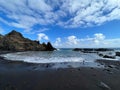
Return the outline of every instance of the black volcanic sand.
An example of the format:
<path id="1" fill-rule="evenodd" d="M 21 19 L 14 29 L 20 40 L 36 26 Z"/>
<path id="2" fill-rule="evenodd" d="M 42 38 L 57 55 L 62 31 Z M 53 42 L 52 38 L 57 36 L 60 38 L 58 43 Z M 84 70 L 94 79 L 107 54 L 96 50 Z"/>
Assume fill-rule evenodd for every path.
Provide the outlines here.
<path id="1" fill-rule="evenodd" d="M 0 90 L 120 90 L 120 62 L 111 61 L 99 60 L 95 61 L 100 64 L 97 65 L 99 66 L 104 65 L 105 67 L 103 68 L 91 67 L 69 68 L 50 69 L 47 69 L 50 67 L 46 66 L 46 69 L 42 70 L 37 70 L 36 67 L 40 64 L 30 64 L 22 62 L 14 62 L 5 60 L 2 58 L 0 58 Z M 102 82 L 102 86 L 101 84 Z M 104 86 L 103 84 L 104 82 Z"/>

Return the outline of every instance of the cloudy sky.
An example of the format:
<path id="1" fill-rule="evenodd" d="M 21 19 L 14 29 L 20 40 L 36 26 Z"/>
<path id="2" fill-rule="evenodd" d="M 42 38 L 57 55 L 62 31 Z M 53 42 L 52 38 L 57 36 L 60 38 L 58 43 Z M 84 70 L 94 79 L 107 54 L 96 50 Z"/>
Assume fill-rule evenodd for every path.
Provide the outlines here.
<path id="1" fill-rule="evenodd" d="M 54 46 L 57 47 L 64 47 L 68 48 L 75 47 L 120 47 L 120 0 L 0 0 L 0 33 L 4 35 L 14 29 L 20 32 L 27 38 L 29 38 L 33 40 L 39 40 L 41 43 L 51 41 Z"/>

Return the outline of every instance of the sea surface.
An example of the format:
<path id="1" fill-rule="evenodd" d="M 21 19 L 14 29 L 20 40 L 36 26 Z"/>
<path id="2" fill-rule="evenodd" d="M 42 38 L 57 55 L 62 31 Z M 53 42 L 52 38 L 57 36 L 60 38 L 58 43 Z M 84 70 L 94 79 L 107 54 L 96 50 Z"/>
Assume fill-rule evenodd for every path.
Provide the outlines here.
<path id="1" fill-rule="evenodd" d="M 81 64 L 83 66 L 96 66 L 96 63 L 94 61 L 97 59 L 102 59 L 102 57 L 101 57 L 96 53 L 83 53 L 79 51 L 74 51 L 71 49 L 59 49 L 55 51 L 34 51 L 20 52 L 12 53 L 4 54 L 0 55 L 5 58 L 7 60 L 17 61 L 21 61 L 29 63 L 45 64 L 48 63 L 46 64 L 50 63 L 54 63 L 57 65 L 54 67 L 66 67 L 65 63 L 66 64 L 70 66 L 71 65 L 73 67 L 77 67 Z M 110 51 L 108 52 L 103 52 L 101 53 L 108 54 L 109 54 L 109 53 L 112 55 L 114 55 L 116 50 L 117 51 L 119 51 L 120 49 L 115 49 L 115 51 L 113 51 L 110 53 Z M 108 58 L 108 60 L 120 60 L 120 59 L 118 56 L 116 59 L 112 59 Z"/>

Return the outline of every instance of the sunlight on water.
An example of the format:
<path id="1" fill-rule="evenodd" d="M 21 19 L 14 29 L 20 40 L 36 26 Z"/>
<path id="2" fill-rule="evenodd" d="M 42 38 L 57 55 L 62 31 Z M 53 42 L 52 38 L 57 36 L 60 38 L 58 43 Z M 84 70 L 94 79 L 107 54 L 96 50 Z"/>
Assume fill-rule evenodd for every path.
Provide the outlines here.
<path id="1" fill-rule="evenodd" d="M 45 67 L 54 68 L 52 69 L 57 68 L 67 68 L 71 67 L 75 68 L 82 67 L 97 67 L 101 68 L 105 66 L 104 65 L 99 67 L 98 65 L 99 64 L 95 62 L 96 59 L 109 60 L 120 60 L 117 56 L 115 59 L 108 58 L 104 58 L 98 55 L 101 54 L 103 55 L 114 56 L 115 54 L 114 50 L 113 52 L 106 51 L 106 52 L 90 53 L 84 53 L 77 51 L 78 52 L 74 51 L 73 51 L 69 49 L 61 50 L 62 49 L 55 51 L 34 51 L 20 52 L 12 53 L 4 54 L 0 55 L 1 56 L 5 58 L 5 60 L 17 61 L 21 61 L 29 63 L 34 63 L 39 65 L 41 65 L 36 68 L 36 70 L 39 70 L 47 68 Z"/>
<path id="2" fill-rule="evenodd" d="M 92 62 L 93 60 L 93 58 L 97 58 L 97 57 L 96 55 L 92 55 L 86 54 L 88 55 L 84 54 L 80 54 L 80 52 L 68 51 L 62 50 L 64 51 L 46 51 L 48 52 L 41 51 L 43 52 L 39 51 L 31 51 L 25 52 L 11 53 L 2 55 L 4 58 L 5 56 L 5 59 L 16 61 L 21 61 L 33 63 L 54 63 L 69 62 L 81 62 L 85 61 L 88 62 Z"/>

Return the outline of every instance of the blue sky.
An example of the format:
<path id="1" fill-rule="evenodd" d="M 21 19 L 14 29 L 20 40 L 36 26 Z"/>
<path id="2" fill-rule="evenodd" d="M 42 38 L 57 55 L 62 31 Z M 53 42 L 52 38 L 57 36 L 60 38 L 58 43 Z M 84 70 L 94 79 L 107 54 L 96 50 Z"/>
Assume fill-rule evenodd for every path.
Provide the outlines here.
<path id="1" fill-rule="evenodd" d="M 27 38 L 29 38 L 33 40 L 39 40 L 41 43 L 50 41 L 53 45 L 55 47 L 61 48 L 66 47 L 66 48 L 83 47 L 120 47 L 120 0 L 13 0 L 0 0 L 0 32 L 1 34 L 5 34 L 9 32 L 14 29 L 20 32 Z"/>

